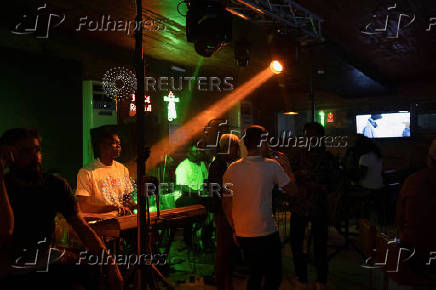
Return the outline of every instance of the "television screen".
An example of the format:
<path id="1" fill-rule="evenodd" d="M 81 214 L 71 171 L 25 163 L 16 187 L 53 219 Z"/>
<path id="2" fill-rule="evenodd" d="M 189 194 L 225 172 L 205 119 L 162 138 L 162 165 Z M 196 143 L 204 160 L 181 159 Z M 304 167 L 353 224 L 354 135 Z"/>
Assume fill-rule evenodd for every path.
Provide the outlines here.
<path id="1" fill-rule="evenodd" d="M 380 138 L 403 137 L 410 137 L 410 112 L 401 111 L 401 112 L 374 114 L 356 115 L 356 132 L 365 136 L 369 138 Z"/>

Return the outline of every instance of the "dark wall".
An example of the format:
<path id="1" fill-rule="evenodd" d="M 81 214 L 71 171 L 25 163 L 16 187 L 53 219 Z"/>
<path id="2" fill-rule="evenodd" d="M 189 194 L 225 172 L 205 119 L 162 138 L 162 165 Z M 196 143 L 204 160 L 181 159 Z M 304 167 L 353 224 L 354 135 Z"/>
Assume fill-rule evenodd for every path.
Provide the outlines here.
<path id="1" fill-rule="evenodd" d="M 37 129 L 43 138 L 42 145 L 44 170 L 58 173 L 69 181 L 73 187 L 76 183 L 76 175 L 82 161 L 82 68 L 79 62 L 65 60 L 42 54 L 30 54 L 16 50 L 0 49 L 0 135 L 9 128 L 20 127 L 32 127 Z"/>

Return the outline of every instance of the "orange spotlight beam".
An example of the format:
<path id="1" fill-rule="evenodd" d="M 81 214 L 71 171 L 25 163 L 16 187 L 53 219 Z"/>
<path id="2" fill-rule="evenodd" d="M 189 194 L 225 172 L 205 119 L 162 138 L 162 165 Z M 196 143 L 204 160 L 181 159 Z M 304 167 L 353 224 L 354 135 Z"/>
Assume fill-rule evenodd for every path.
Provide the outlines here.
<path id="1" fill-rule="evenodd" d="M 243 14 L 238 12 L 233 9 L 227 7 L 226 9 L 225 7 L 226 10 L 232 14 L 237 16 L 245 20 L 248 20 L 248 17 Z"/>
<path id="2" fill-rule="evenodd" d="M 261 14 L 265 14 L 266 13 L 257 7 L 253 5 L 242 0 L 238 0 L 236 1 L 256 11 Z"/>
<path id="3" fill-rule="evenodd" d="M 161 162 L 162 162 L 161 158 L 166 154 L 170 155 L 175 152 L 178 148 L 189 142 L 192 138 L 203 130 L 210 120 L 215 119 L 219 117 L 226 112 L 260 86 L 274 75 L 268 67 L 259 73 L 232 92 L 225 96 L 220 100 L 203 111 L 194 117 L 173 133 L 174 134 L 173 138 L 176 140 L 178 145 L 170 145 L 168 136 L 152 146 L 151 150 L 151 154 L 147 162 L 147 171 L 151 169 Z"/>

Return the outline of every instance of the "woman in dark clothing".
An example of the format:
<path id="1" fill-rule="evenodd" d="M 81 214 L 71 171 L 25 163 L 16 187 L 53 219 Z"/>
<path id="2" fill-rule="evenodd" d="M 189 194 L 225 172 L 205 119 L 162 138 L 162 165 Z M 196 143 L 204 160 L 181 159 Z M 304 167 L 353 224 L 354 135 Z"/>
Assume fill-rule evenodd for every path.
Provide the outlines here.
<path id="1" fill-rule="evenodd" d="M 309 123 L 304 126 L 304 135 L 312 141 L 316 139 L 318 144 L 315 148 L 311 147 L 305 148 L 294 160 L 293 166 L 299 190 L 299 196 L 294 200 L 293 204 L 290 228 L 291 242 L 295 269 L 297 278 L 296 289 L 307 289 L 307 258 L 303 251 L 303 246 L 306 228 L 309 222 L 311 223 L 311 230 L 314 243 L 315 264 L 317 271 L 317 290 L 326 289 L 328 267 L 327 254 L 328 226 L 328 194 L 334 191 L 337 187 L 339 176 L 339 166 L 334 156 L 326 150 L 321 138 L 324 136 L 324 129 L 319 123 Z"/>

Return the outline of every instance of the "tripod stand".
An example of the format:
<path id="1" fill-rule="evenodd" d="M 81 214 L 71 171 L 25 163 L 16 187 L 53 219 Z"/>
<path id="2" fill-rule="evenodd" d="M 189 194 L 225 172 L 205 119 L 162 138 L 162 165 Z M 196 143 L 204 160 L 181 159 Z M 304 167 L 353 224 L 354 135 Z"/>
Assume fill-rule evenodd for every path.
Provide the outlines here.
<path id="1" fill-rule="evenodd" d="M 137 172 L 138 183 L 137 190 L 138 195 L 137 232 L 137 254 L 139 258 L 142 255 L 152 255 L 153 231 L 150 221 L 150 211 L 148 197 L 144 190 L 145 184 L 145 178 L 146 168 L 145 164 L 146 158 L 144 150 L 145 125 L 143 96 L 145 96 L 144 83 L 145 74 L 144 69 L 143 46 L 143 25 L 138 25 L 138 28 L 135 32 L 135 56 L 137 84 L 137 91 L 136 106 L 137 110 L 136 119 L 137 143 L 137 151 L 138 155 Z M 151 289 L 160 289 L 157 285 L 158 280 L 164 283 L 170 289 L 174 289 L 159 271 L 155 265 L 150 266 L 138 265 L 136 267 L 138 290 L 147 289 L 147 287 Z M 142 23 L 142 0 L 136 0 L 136 23 Z M 156 195 L 158 205 L 158 195 Z"/>

